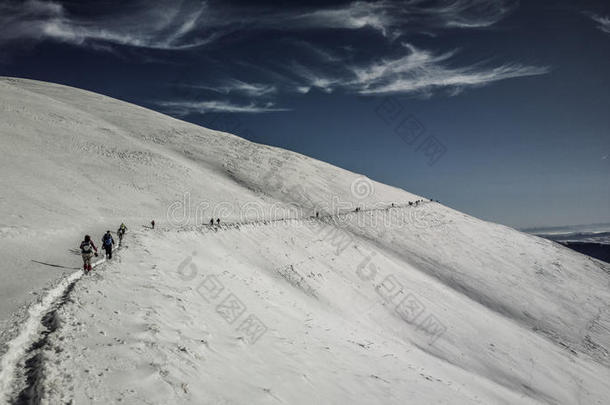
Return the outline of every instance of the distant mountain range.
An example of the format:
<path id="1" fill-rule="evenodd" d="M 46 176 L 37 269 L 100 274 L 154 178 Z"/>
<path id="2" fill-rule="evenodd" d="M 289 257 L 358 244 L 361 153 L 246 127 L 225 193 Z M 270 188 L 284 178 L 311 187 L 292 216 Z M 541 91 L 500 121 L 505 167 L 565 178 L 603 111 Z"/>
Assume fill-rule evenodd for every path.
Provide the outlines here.
<path id="1" fill-rule="evenodd" d="M 574 250 L 606 262 L 610 262 L 610 223 L 599 224 L 579 225 L 557 227 L 537 228 L 524 229 L 523 231 L 560 243 Z"/>

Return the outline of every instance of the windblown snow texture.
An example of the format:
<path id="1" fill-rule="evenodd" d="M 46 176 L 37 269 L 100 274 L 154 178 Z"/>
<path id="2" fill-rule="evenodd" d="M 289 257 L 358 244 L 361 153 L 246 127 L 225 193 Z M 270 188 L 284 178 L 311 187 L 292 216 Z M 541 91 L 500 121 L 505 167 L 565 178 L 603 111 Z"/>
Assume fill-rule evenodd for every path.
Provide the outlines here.
<path id="1" fill-rule="evenodd" d="M 98 242 L 104 231 L 125 222 L 130 229 L 125 240 L 128 249 L 71 286 L 70 298 L 56 309 L 57 328 L 48 329 L 36 369 L 40 403 L 305 403 L 416 403 L 605 404 L 609 396 L 610 301 L 609 266 L 553 242 L 465 215 L 435 202 L 408 205 L 423 198 L 292 152 L 248 142 L 232 135 L 202 128 L 129 104 L 81 90 L 41 82 L 5 78 L 0 80 L 0 116 L 2 188 L 13 191 L 0 199 L 0 233 L 2 317 L 9 326 L 9 316 L 28 300 L 29 293 L 71 272 L 31 261 L 79 267 L 79 253 L 72 250 L 86 232 Z M 17 399 L 28 379 L 18 372 L 1 374 L 3 379 L 18 376 L 2 392 L 7 399 Z M 313 213 L 332 199 L 363 210 L 339 209 L 340 214 L 323 209 L 319 219 Z M 55 288 L 53 301 L 41 290 L 40 315 L 62 296 Z M 4 356 L 2 364 L 22 368 L 24 359 Z M 221 217 L 221 226 L 201 225 L 213 217 Z M 143 226 L 153 219 L 158 223 L 154 231 Z M 29 342 L 41 337 L 32 331 Z M 3 335 L 10 340 L 18 332 Z"/>

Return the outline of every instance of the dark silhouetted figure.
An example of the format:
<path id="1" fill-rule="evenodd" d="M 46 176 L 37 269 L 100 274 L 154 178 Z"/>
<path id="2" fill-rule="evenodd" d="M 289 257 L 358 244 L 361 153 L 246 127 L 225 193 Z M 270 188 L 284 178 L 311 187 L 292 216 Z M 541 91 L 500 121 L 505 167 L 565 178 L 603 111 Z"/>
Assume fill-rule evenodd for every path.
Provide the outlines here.
<path id="1" fill-rule="evenodd" d="M 117 231 L 117 235 L 119 239 L 119 246 L 121 246 L 122 240 L 125 233 L 127 229 L 124 223 L 121 223 L 121 224 L 118 230 Z"/>
<path id="2" fill-rule="evenodd" d="M 209 223 L 211 227 L 212 226 L 214 225 L 214 220 L 215 219 L 211 218 Z"/>
<path id="3" fill-rule="evenodd" d="M 152 229 L 154 229 L 155 225 L 155 221 L 153 220 L 152 219 L 151 224 Z"/>
<path id="4" fill-rule="evenodd" d="M 220 223 L 220 219 L 218 217 L 216 221 L 217 225 L 221 224 Z"/>
<path id="5" fill-rule="evenodd" d="M 102 246 L 106 253 L 105 254 L 106 257 L 109 261 L 112 257 L 112 250 L 114 243 L 110 230 L 108 230 L 102 239 Z"/>

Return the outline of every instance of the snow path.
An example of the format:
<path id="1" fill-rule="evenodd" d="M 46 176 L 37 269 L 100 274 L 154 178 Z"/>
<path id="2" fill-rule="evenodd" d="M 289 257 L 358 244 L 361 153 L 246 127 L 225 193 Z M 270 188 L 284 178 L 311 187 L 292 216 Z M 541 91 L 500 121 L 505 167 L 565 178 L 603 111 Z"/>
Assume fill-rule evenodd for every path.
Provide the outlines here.
<path id="1" fill-rule="evenodd" d="M 413 203 L 413 205 L 405 204 L 396 204 L 393 206 L 389 206 L 373 208 L 363 208 L 358 211 L 351 209 L 348 211 L 334 213 L 323 213 L 317 217 L 315 215 L 307 216 L 258 219 L 235 222 L 221 222 L 218 226 L 217 224 L 211 225 L 210 224 L 179 226 L 165 226 L 157 229 L 165 231 L 179 230 L 180 231 L 197 230 L 201 232 L 216 232 L 220 230 L 238 229 L 242 226 L 272 226 L 279 223 L 298 222 L 307 222 L 309 223 L 322 222 L 329 224 L 338 224 L 338 220 L 356 215 L 356 216 L 366 214 L 387 212 L 391 210 L 416 209 L 427 204 L 435 203 L 431 201 L 423 201 L 419 203 Z"/>
<path id="2" fill-rule="evenodd" d="M 223 403 L 266 402 L 307 403 L 312 395 L 323 402 L 331 398 L 360 403 L 380 402 L 401 404 L 406 396 L 418 403 L 428 403 L 449 397 L 455 403 L 570 403 L 588 398 L 584 403 L 602 403 L 590 385 L 609 373 L 576 357 L 569 359 L 575 372 L 562 369 L 567 352 L 521 324 L 520 320 L 490 302 L 480 305 L 481 299 L 459 291 L 459 283 L 442 287 L 442 299 L 428 297 L 429 304 L 444 307 L 467 307 L 468 319 L 452 336 L 432 347 L 419 327 L 406 332 L 388 312 L 387 304 L 380 300 L 380 286 L 350 274 L 349 268 L 358 270 L 367 251 L 376 251 L 376 260 L 394 268 L 394 274 L 408 270 L 409 284 L 421 300 L 431 294 L 432 277 L 410 275 L 415 270 L 395 256 L 377 237 L 356 234 L 372 232 L 361 227 L 350 228 L 359 218 L 379 213 L 392 213 L 393 225 L 418 218 L 400 212 L 432 209 L 436 204 L 427 203 L 419 206 L 397 206 L 315 217 L 272 219 L 207 226 L 148 229 L 133 232 L 132 248 L 112 262 L 105 272 L 97 272 L 75 285 L 70 302 L 58 309 L 63 326 L 50 335 L 42 356 L 43 403 L 75 402 L 186 403 Z M 201 290 L 209 266 L 221 268 L 213 273 L 257 317 L 277 318 L 260 339 L 267 342 L 260 356 L 251 354 L 248 339 L 236 322 L 232 330 L 222 326 L 223 320 L 213 308 L 202 309 Z M 244 362 L 260 376 L 277 380 L 279 370 L 284 370 L 282 387 L 261 380 L 233 394 L 213 388 L 224 379 L 242 384 L 254 378 L 233 368 Z M 70 284 L 81 277 L 75 273 L 45 298 L 45 305 L 31 318 L 39 321 L 29 325 L 29 343 L 36 341 L 36 326 Z M 338 229 L 355 237 L 341 252 L 318 226 Z M 476 343 L 480 328 L 467 325 L 493 323 L 497 331 L 486 331 L 489 352 L 482 354 Z M 555 371 L 537 369 L 536 364 L 513 357 L 525 350 Z M 435 219 L 427 215 L 428 228 L 417 222 L 410 232 L 435 235 Z M 350 362 L 339 366 L 334 362 L 319 370 L 329 351 L 311 350 L 315 347 L 332 348 L 332 358 Z M 288 371 L 302 369 L 310 388 L 304 387 Z M 469 360 L 457 360 L 454 350 L 470 350 Z M 298 351 L 283 349 L 286 341 L 300 342 Z M 413 391 L 420 378 L 433 385 Z M 351 374 L 338 379 L 336 366 Z M 363 355 L 353 351 L 358 348 L 375 351 Z M 28 344 L 14 346 L 23 353 Z M 490 365 L 489 355 L 501 364 Z M 227 355 L 239 348 L 240 356 Z M 367 380 L 377 380 L 385 390 Z M 315 395 L 311 387 L 324 388 Z M 152 363 L 142 363 L 141 355 Z M 596 319 L 604 312 L 600 307 Z"/>
<path id="3" fill-rule="evenodd" d="M 314 227 L 300 225 L 293 219 L 263 226 L 267 220 L 245 226 L 229 226 L 221 232 L 194 230 L 144 230 L 134 232 L 128 250 L 102 270 L 76 284 L 70 302 L 60 309 L 64 326 L 51 336 L 44 367 L 44 403 L 114 403 L 293 403 L 403 403 L 406 397 L 413 403 L 490 404 L 586 403 L 599 405 L 610 392 L 604 382 L 609 370 L 574 355 L 526 327 L 516 325 L 515 320 L 439 284 L 370 241 L 358 238 L 353 246 L 338 254 L 332 244 Z M 439 315 L 451 308 L 462 308 L 445 321 L 449 330 L 431 347 L 426 333 L 397 316 L 381 298 L 378 286 L 356 274 L 365 252 L 376 249 L 380 268 L 401 278 L 428 308 Z M 246 307 L 244 315 L 233 323 L 225 321 L 217 309 L 225 297 L 233 296 Z M 251 345 L 246 331 L 239 329 L 242 321 L 251 314 L 265 323 L 267 331 Z M 222 286 L 223 294 L 214 300 L 203 288 L 210 275 Z M 422 230 L 420 237 L 432 231 Z"/>
<path id="4" fill-rule="evenodd" d="M 18 335 L 8 343 L 8 350 L 2 358 L 0 365 L 0 394 L 5 393 L 7 401 L 10 393 L 14 391 L 13 385 L 19 363 L 25 363 L 25 356 L 31 346 L 45 332 L 45 328 L 41 326 L 41 321 L 50 311 L 54 311 L 60 297 L 84 275 L 81 270 L 61 279 L 39 302 L 28 307 L 28 316 Z M 322 222 L 335 221 L 339 218 L 352 214 L 362 214 L 385 211 L 393 209 L 415 208 L 419 205 L 429 203 L 423 201 L 418 203 L 389 206 L 381 208 L 363 209 L 356 212 L 352 211 L 335 214 L 323 214 L 318 217 L 294 218 L 282 218 L 264 219 L 231 223 L 224 223 L 220 225 L 197 227 L 200 231 L 216 232 L 220 230 L 238 229 L 242 226 L 271 226 L 281 223 L 302 221 L 307 222 Z M 32 260 L 37 263 L 49 266 L 74 269 L 69 267 Z M 107 260 L 103 257 L 91 265 L 95 268 Z M 23 370 L 19 370 L 21 378 L 25 374 Z M 181 226 L 180 231 L 185 231 L 187 228 Z M 119 249 L 118 245 L 113 251 Z M 168 227 L 162 230 L 167 231 Z M 41 350 L 46 349 L 42 346 Z M 30 352 L 29 357 L 33 356 Z"/>
<path id="5" fill-rule="evenodd" d="M 414 403 L 431 403 L 440 397 L 451 398 L 451 403 L 540 403 L 480 375 L 451 365 L 393 337 L 389 339 L 383 332 L 351 318 L 350 300 L 335 313 L 325 308 L 330 297 L 315 298 L 304 284 L 292 284 L 286 279 L 259 280 L 262 274 L 239 272 L 235 266 L 259 267 L 250 255 L 252 242 L 279 232 L 306 243 L 312 235 L 309 228 L 286 225 L 273 229 L 265 227 L 234 229 L 228 234 L 208 234 L 206 244 L 215 243 L 193 259 L 217 255 L 226 259 L 218 276 L 225 289 L 247 306 L 246 313 L 268 320 L 270 316 L 283 318 L 267 325 L 269 329 L 255 344 L 249 344 L 247 332 L 239 332 L 239 322 L 227 323 L 214 309 L 222 298 L 207 304 L 196 291 L 197 279 L 208 271 L 196 264 L 203 272 L 194 279 L 175 268 L 180 253 L 167 249 L 168 238 L 173 242 L 207 237 L 198 233 L 156 233 L 141 231 L 121 259 L 75 288 L 72 304 L 64 308 L 65 323 L 76 327 L 63 328 L 53 337 L 46 369 L 47 378 L 45 403 L 74 402 L 111 403 L 115 402 L 142 403 L 288 403 L 292 404 L 327 403 L 403 403 L 407 396 Z M 230 260 L 219 248 L 227 243 L 226 249 L 239 248 L 248 254 L 248 261 Z M 324 262 L 335 255 L 328 245 L 317 259 Z M 57 354 L 52 349 L 60 346 L 64 349 Z M 324 270 L 323 278 L 333 275 Z M 316 278 L 306 278 L 312 285 Z"/>
<path id="6" fill-rule="evenodd" d="M 64 295 L 67 289 L 83 277 L 83 271 L 79 270 L 63 278 L 53 287 L 37 302 L 28 308 L 28 317 L 22 326 L 18 335 L 13 340 L 8 343 L 8 349 L 2 358 L 0 365 L 0 401 L 4 402 L 10 400 L 9 395 L 15 391 L 15 376 L 24 377 L 25 371 L 18 368 L 20 363 L 25 363 L 27 354 L 34 343 L 38 340 L 46 329 L 41 325 L 43 318 L 51 311 L 55 310 L 59 299 Z M 107 261 L 104 256 L 98 260 L 92 263 L 92 267 L 96 268 Z M 30 357 L 37 353 L 29 353 Z M 113 251 L 119 250 L 118 245 Z"/>

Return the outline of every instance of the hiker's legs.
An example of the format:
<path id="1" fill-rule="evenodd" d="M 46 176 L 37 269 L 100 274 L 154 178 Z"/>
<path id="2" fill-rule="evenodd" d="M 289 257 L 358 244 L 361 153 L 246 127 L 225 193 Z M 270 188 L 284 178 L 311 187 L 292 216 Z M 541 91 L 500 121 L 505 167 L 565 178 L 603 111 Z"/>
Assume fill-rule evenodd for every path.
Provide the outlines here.
<path id="1" fill-rule="evenodd" d="M 91 260 L 92 254 L 90 253 L 84 253 L 82 254 L 83 262 L 83 269 L 86 270 L 91 270 Z"/>

